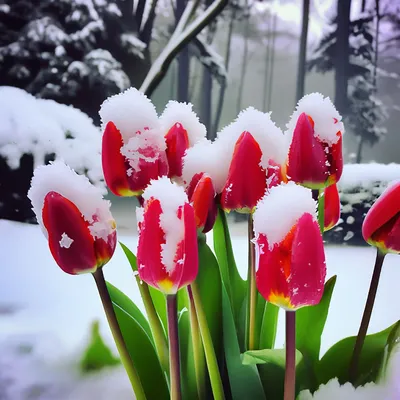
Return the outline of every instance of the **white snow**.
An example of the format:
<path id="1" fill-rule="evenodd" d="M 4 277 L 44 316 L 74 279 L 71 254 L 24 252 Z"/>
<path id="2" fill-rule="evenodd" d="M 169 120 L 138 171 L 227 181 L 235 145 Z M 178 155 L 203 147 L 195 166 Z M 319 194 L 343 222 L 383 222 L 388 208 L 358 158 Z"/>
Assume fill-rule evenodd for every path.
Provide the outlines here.
<path id="1" fill-rule="evenodd" d="M 74 241 L 73 239 L 72 239 L 64 232 L 61 237 L 60 242 L 59 240 L 60 247 L 63 247 L 68 249 Z"/>
<path id="2" fill-rule="evenodd" d="M 25 154 L 32 154 L 34 159 L 34 167 L 45 164 L 45 156 L 55 154 L 56 159 L 62 159 L 78 172 L 83 173 L 87 171 L 87 175 L 91 181 L 105 192 L 100 154 L 101 144 L 101 133 L 93 124 L 92 120 L 82 112 L 72 107 L 56 103 L 52 100 L 37 99 L 23 90 L 17 88 L 4 86 L 0 88 L 0 155 L 5 157 L 7 164 L 14 169 L 19 168 L 21 157 Z"/>
<path id="3" fill-rule="evenodd" d="M 225 184 L 226 178 L 225 173 L 221 174 L 221 166 L 220 159 L 222 155 L 219 147 L 217 144 L 206 139 L 203 139 L 187 150 L 183 160 L 183 164 L 182 177 L 185 184 L 189 185 L 193 176 L 198 173 L 204 172 L 208 174 L 212 180 L 217 193 L 221 192 Z"/>
<path id="4" fill-rule="evenodd" d="M 254 230 L 256 235 L 261 233 L 266 235 L 270 247 L 277 243 L 281 242 L 303 214 L 310 213 L 316 221 L 316 202 L 312 199 L 311 191 L 301 186 L 297 185 L 293 182 L 276 186 L 271 188 L 267 194 L 258 202 L 253 216 L 254 222 Z"/>
<path id="5" fill-rule="evenodd" d="M 200 122 L 198 117 L 193 110 L 193 105 L 190 103 L 184 103 L 171 100 L 167 104 L 160 118 L 160 122 L 165 136 L 171 128 L 177 123 L 180 123 L 187 132 L 189 141 L 189 145 L 190 147 L 202 139 L 206 138 L 206 127 Z"/>
<path id="6" fill-rule="evenodd" d="M 120 38 L 121 39 L 121 43 L 123 47 L 128 50 L 129 53 L 133 54 L 142 59 L 144 59 L 144 55 L 143 52 L 146 48 L 148 46 L 136 36 L 132 33 L 123 33 Z"/>
<path id="7" fill-rule="evenodd" d="M 320 93 L 310 93 L 299 100 L 295 110 L 286 126 L 287 130 L 285 134 L 290 142 L 299 116 L 304 112 L 313 119 L 315 135 L 317 137 L 322 141 L 330 145 L 337 143 L 340 137 L 336 135 L 339 130 L 343 135 L 344 131 L 344 126 L 341 117 L 329 97 L 325 97 Z"/>
<path id="8" fill-rule="evenodd" d="M 51 191 L 57 192 L 75 204 L 82 214 L 84 218 L 90 225 L 89 229 L 93 238 L 100 238 L 107 239 L 108 235 L 115 229 L 115 223 L 110 211 L 110 202 L 103 199 L 101 191 L 90 183 L 88 179 L 83 175 L 79 175 L 63 162 L 58 161 L 48 165 L 39 167 L 35 169 L 28 196 L 31 201 L 38 222 L 46 235 L 46 230 L 43 224 L 42 212 L 45 196 Z"/>
<path id="9" fill-rule="evenodd" d="M 160 225 L 165 234 L 165 244 L 162 244 L 162 249 L 161 258 L 162 262 L 166 268 L 167 272 L 171 272 L 175 266 L 175 256 L 178 245 L 184 237 L 184 222 L 183 218 L 178 218 L 177 213 L 179 208 L 189 201 L 183 187 L 171 182 L 167 177 L 162 177 L 157 180 L 152 180 L 145 190 L 142 196 L 146 202 L 152 198 L 159 200 L 161 205 L 162 213 L 160 217 Z"/>

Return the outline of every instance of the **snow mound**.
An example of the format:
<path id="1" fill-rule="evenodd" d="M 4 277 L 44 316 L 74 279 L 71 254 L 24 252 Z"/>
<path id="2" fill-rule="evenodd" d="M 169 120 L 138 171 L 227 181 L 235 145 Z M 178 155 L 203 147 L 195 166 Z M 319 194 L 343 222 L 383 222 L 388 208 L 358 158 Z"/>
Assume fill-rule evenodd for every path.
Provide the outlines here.
<path id="1" fill-rule="evenodd" d="M 186 203 L 188 203 L 188 199 L 183 187 L 171 182 L 167 177 L 162 177 L 157 180 L 152 180 L 142 195 L 146 202 L 152 198 L 159 200 L 161 205 L 162 213 L 160 217 L 160 225 L 165 234 L 165 244 L 162 245 L 162 250 L 161 259 L 167 271 L 172 271 L 175 266 L 175 257 L 178 244 L 184 239 L 184 220 L 178 218 L 177 213 L 178 209 Z"/>
<path id="2" fill-rule="evenodd" d="M 78 172 L 87 174 L 91 182 L 105 191 L 100 155 L 101 145 L 101 133 L 93 124 L 92 120 L 85 114 L 73 107 L 60 104 L 52 100 L 37 99 L 22 89 L 4 86 L 0 88 L 0 156 L 4 157 L 9 167 L 13 169 L 19 168 L 21 157 L 25 154 L 32 154 L 34 161 L 34 167 L 45 164 L 46 157 L 55 155 L 55 159 L 62 159 Z"/>
<path id="3" fill-rule="evenodd" d="M 254 230 L 256 235 L 261 233 L 267 236 L 269 247 L 281 242 L 303 214 L 308 213 L 312 215 L 315 220 L 317 220 L 316 213 L 316 209 L 317 205 L 313 198 L 310 190 L 298 185 L 293 182 L 276 186 L 271 188 L 267 194 L 258 202 L 254 215 Z"/>
<path id="4" fill-rule="evenodd" d="M 60 194 L 75 204 L 82 214 L 84 218 L 90 225 L 89 229 L 93 238 L 102 238 L 106 240 L 108 236 L 115 228 L 114 221 L 110 211 L 111 202 L 103 199 L 101 191 L 90 183 L 86 177 L 78 174 L 62 162 L 55 162 L 48 165 L 39 167 L 35 169 L 28 196 L 31 201 L 37 220 L 43 231 L 47 237 L 47 232 L 44 226 L 42 216 L 42 211 L 45 197 L 50 191 L 54 191 Z"/>
<path id="5" fill-rule="evenodd" d="M 286 126 L 288 130 L 285 132 L 290 142 L 299 116 L 304 113 L 311 117 L 314 122 L 314 126 L 315 136 L 319 138 L 322 141 L 330 145 L 337 143 L 339 139 L 337 132 L 340 131 L 342 135 L 344 132 L 344 126 L 341 117 L 329 97 L 325 97 L 320 93 L 311 93 L 300 99 L 295 110 Z"/>
<path id="6" fill-rule="evenodd" d="M 193 105 L 190 103 L 182 103 L 171 100 L 167 104 L 160 118 L 160 122 L 165 136 L 175 123 L 180 123 L 187 132 L 189 141 L 189 146 L 193 146 L 197 142 L 206 137 L 206 127 L 200 122 L 198 117 L 193 110 Z"/>

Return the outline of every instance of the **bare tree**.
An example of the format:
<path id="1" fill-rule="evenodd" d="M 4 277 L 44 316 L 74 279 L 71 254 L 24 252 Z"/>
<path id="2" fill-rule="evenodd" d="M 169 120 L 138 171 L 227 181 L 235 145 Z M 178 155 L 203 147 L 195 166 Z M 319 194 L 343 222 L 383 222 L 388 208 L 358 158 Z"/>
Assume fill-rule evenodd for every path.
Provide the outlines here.
<path id="1" fill-rule="evenodd" d="M 267 110 L 271 109 L 272 98 L 273 88 L 274 63 L 275 55 L 275 45 L 276 33 L 277 17 L 275 13 L 272 18 L 271 40 L 272 40 L 271 44 L 271 48 L 270 53 L 271 51 L 270 62 L 270 66 L 268 70 L 269 74 L 268 85 L 268 93 L 267 106 Z"/>

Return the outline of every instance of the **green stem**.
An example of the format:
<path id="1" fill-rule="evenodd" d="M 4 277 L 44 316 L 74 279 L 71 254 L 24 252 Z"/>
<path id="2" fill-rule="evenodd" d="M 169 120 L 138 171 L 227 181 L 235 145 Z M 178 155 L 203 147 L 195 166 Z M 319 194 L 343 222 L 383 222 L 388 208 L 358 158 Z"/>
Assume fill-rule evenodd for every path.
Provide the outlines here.
<path id="1" fill-rule="evenodd" d="M 284 400 L 295 400 L 296 370 L 296 364 L 295 360 L 296 352 L 296 311 L 286 311 L 285 318 L 286 316 L 286 345 L 285 343 L 286 351 L 285 378 L 284 383 Z"/>
<path id="2" fill-rule="evenodd" d="M 172 295 L 166 295 L 167 307 L 168 325 L 169 347 L 170 373 L 170 400 L 181 400 L 180 364 L 179 343 L 178 325 L 177 308 L 177 298 L 176 294 Z"/>
<path id="3" fill-rule="evenodd" d="M 223 387 L 213 344 L 205 314 L 203 309 L 199 291 L 196 281 L 189 287 L 192 292 L 194 302 L 204 349 L 208 369 L 209 373 L 214 400 L 220 400 L 225 399 Z"/>
<path id="4" fill-rule="evenodd" d="M 324 221 L 325 201 L 325 197 L 324 193 L 325 189 L 324 188 L 320 188 L 322 189 L 319 189 L 318 202 L 318 222 L 320 227 L 321 233 L 322 235 L 324 232 Z"/>
<path id="5" fill-rule="evenodd" d="M 107 288 L 103 273 L 102 268 L 98 268 L 93 274 L 103 306 L 111 331 L 119 353 L 123 365 L 129 378 L 137 400 L 146 400 L 146 396 L 139 377 L 128 351 L 120 328 L 117 319 L 113 306 L 112 301 Z"/>
<path id="6" fill-rule="evenodd" d="M 248 346 L 249 351 L 255 349 L 255 337 L 256 303 L 257 298 L 255 270 L 255 256 L 254 245 L 252 241 L 254 237 L 253 225 L 253 221 L 252 214 L 249 214 L 248 221 L 248 288 L 248 301 L 247 324 Z"/>
<path id="7" fill-rule="evenodd" d="M 193 294 L 190 286 L 188 286 L 188 293 L 190 301 L 190 318 L 191 334 L 193 346 L 193 353 L 195 370 L 197 389 L 199 399 L 201 400 L 206 398 L 205 389 L 205 362 L 203 346 L 201 341 L 201 337 L 197 315 L 193 297 Z"/>
<path id="8" fill-rule="evenodd" d="M 381 273 L 382 267 L 386 254 L 377 249 L 376 259 L 367 299 L 363 315 L 358 334 L 356 340 L 350 365 L 349 373 L 349 377 L 350 381 L 354 384 L 356 380 L 358 371 L 358 365 L 368 328 L 373 308 Z"/>
<path id="9" fill-rule="evenodd" d="M 138 286 L 145 308 L 147 316 L 149 320 L 150 327 L 152 332 L 157 353 L 164 371 L 169 372 L 169 367 L 168 346 L 165 334 L 159 317 L 154 306 L 153 300 L 152 300 L 149 288 L 145 282 L 141 282 L 139 277 L 140 276 L 136 275 L 136 279 Z"/>

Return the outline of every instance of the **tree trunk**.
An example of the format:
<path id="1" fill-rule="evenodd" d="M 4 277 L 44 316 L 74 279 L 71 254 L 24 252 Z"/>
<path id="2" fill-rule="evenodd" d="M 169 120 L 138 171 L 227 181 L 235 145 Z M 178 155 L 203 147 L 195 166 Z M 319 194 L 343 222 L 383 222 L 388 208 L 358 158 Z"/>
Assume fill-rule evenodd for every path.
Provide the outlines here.
<path id="1" fill-rule="evenodd" d="M 189 70 L 190 66 L 190 62 L 189 47 L 185 46 L 180 53 L 178 57 L 178 73 L 177 82 L 178 86 L 177 93 L 177 100 L 180 102 L 187 102 L 189 98 L 189 80 L 190 74 Z M 176 0 L 176 24 L 178 23 L 181 17 L 186 6 L 187 2 L 186 0 Z"/>
<path id="2" fill-rule="evenodd" d="M 345 113 L 347 106 L 348 71 L 349 69 L 349 44 L 350 22 L 350 16 L 351 0 L 337 0 L 337 38 L 336 42 L 334 63 L 335 67 L 335 102 L 336 106 L 340 112 Z"/>
<path id="3" fill-rule="evenodd" d="M 361 7 L 361 12 L 364 12 L 366 8 L 366 0 L 362 0 Z"/>
<path id="4" fill-rule="evenodd" d="M 237 113 L 241 112 L 242 106 L 242 101 L 244 86 L 248 57 L 248 45 L 250 22 L 249 1 L 247 0 L 246 3 L 246 15 L 244 35 L 244 48 L 242 60 L 241 70 L 241 74 L 239 84 L 239 90 L 237 102 Z"/>
<path id="5" fill-rule="evenodd" d="M 220 88 L 218 103 L 213 127 L 212 132 L 213 137 L 208 138 L 211 140 L 215 139 L 219 126 L 219 124 L 223 108 L 224 102 L 225 93 L 227 85 L 226 79 L 224 80 Z M 231 43 L 234 23 L 236 16 L 236 9 L 237 8 L 233 7 L 229 24 L 228 29 L 227 43 L 225 57 L 225 68 L 227 72 L 229 68 L 230 57 L 231 53 Z"/>
<path id="6" fill-rule="evenodd" d="M 271 29 L 271 20 L 272 16 L 270 11 L 267 17 L 267 42 L 265 56 L 265 65 L 264 78 L 263 97 L 262 101 L 263 107 L 263 111 L 267 113 L 267 101 L 268 94 L 269 72 L 269 67 L 271 52 L 271 36 L 272 38 Z"/>
<path id="7" fill-rule="evenodd" d="M 307 44 L 308 30 L 309 12 L 310 4 L 310 0 L 303 0 L 302 30 L 301 33 L 299 54 L 298 69 L 297 79 L 296 100 L 296 104 L 304 95 L 305 82 L 306 66 Z"/>
<path id="8" fill-rule="evenodd" d="M 362 159 L 362 152 L 364 141 L 364 139 L 361 135 L 360 138 L 358 146 L 356 158 L 356 162 L 357 164 L 361 163 Z"/>
<path id="9" fill-rule="evenodd" d="M 271 109 L 272 100 L 273 86 L 274 64 L 275 52 L 275 48 L 276 30 L 277 18 L 276 14 L 273 15 L 272 26 L 271 34 L 272 36 L 271 52 L 270 61 L 269 75 L 268 86 L 268 93 L 267 110 Z"/>
<path id="10" fill-rule="evenodd" d="M 376 22 L 375 43 L 375 47 L 374 62 L 373 83 L 375 90 L 376 93 L 377 89 L 377 72 L 378 64 L 379 44 L 379 39 L 380 19 L 380 0 L 376 0 L 375 2 L 376 8 Z"/>

